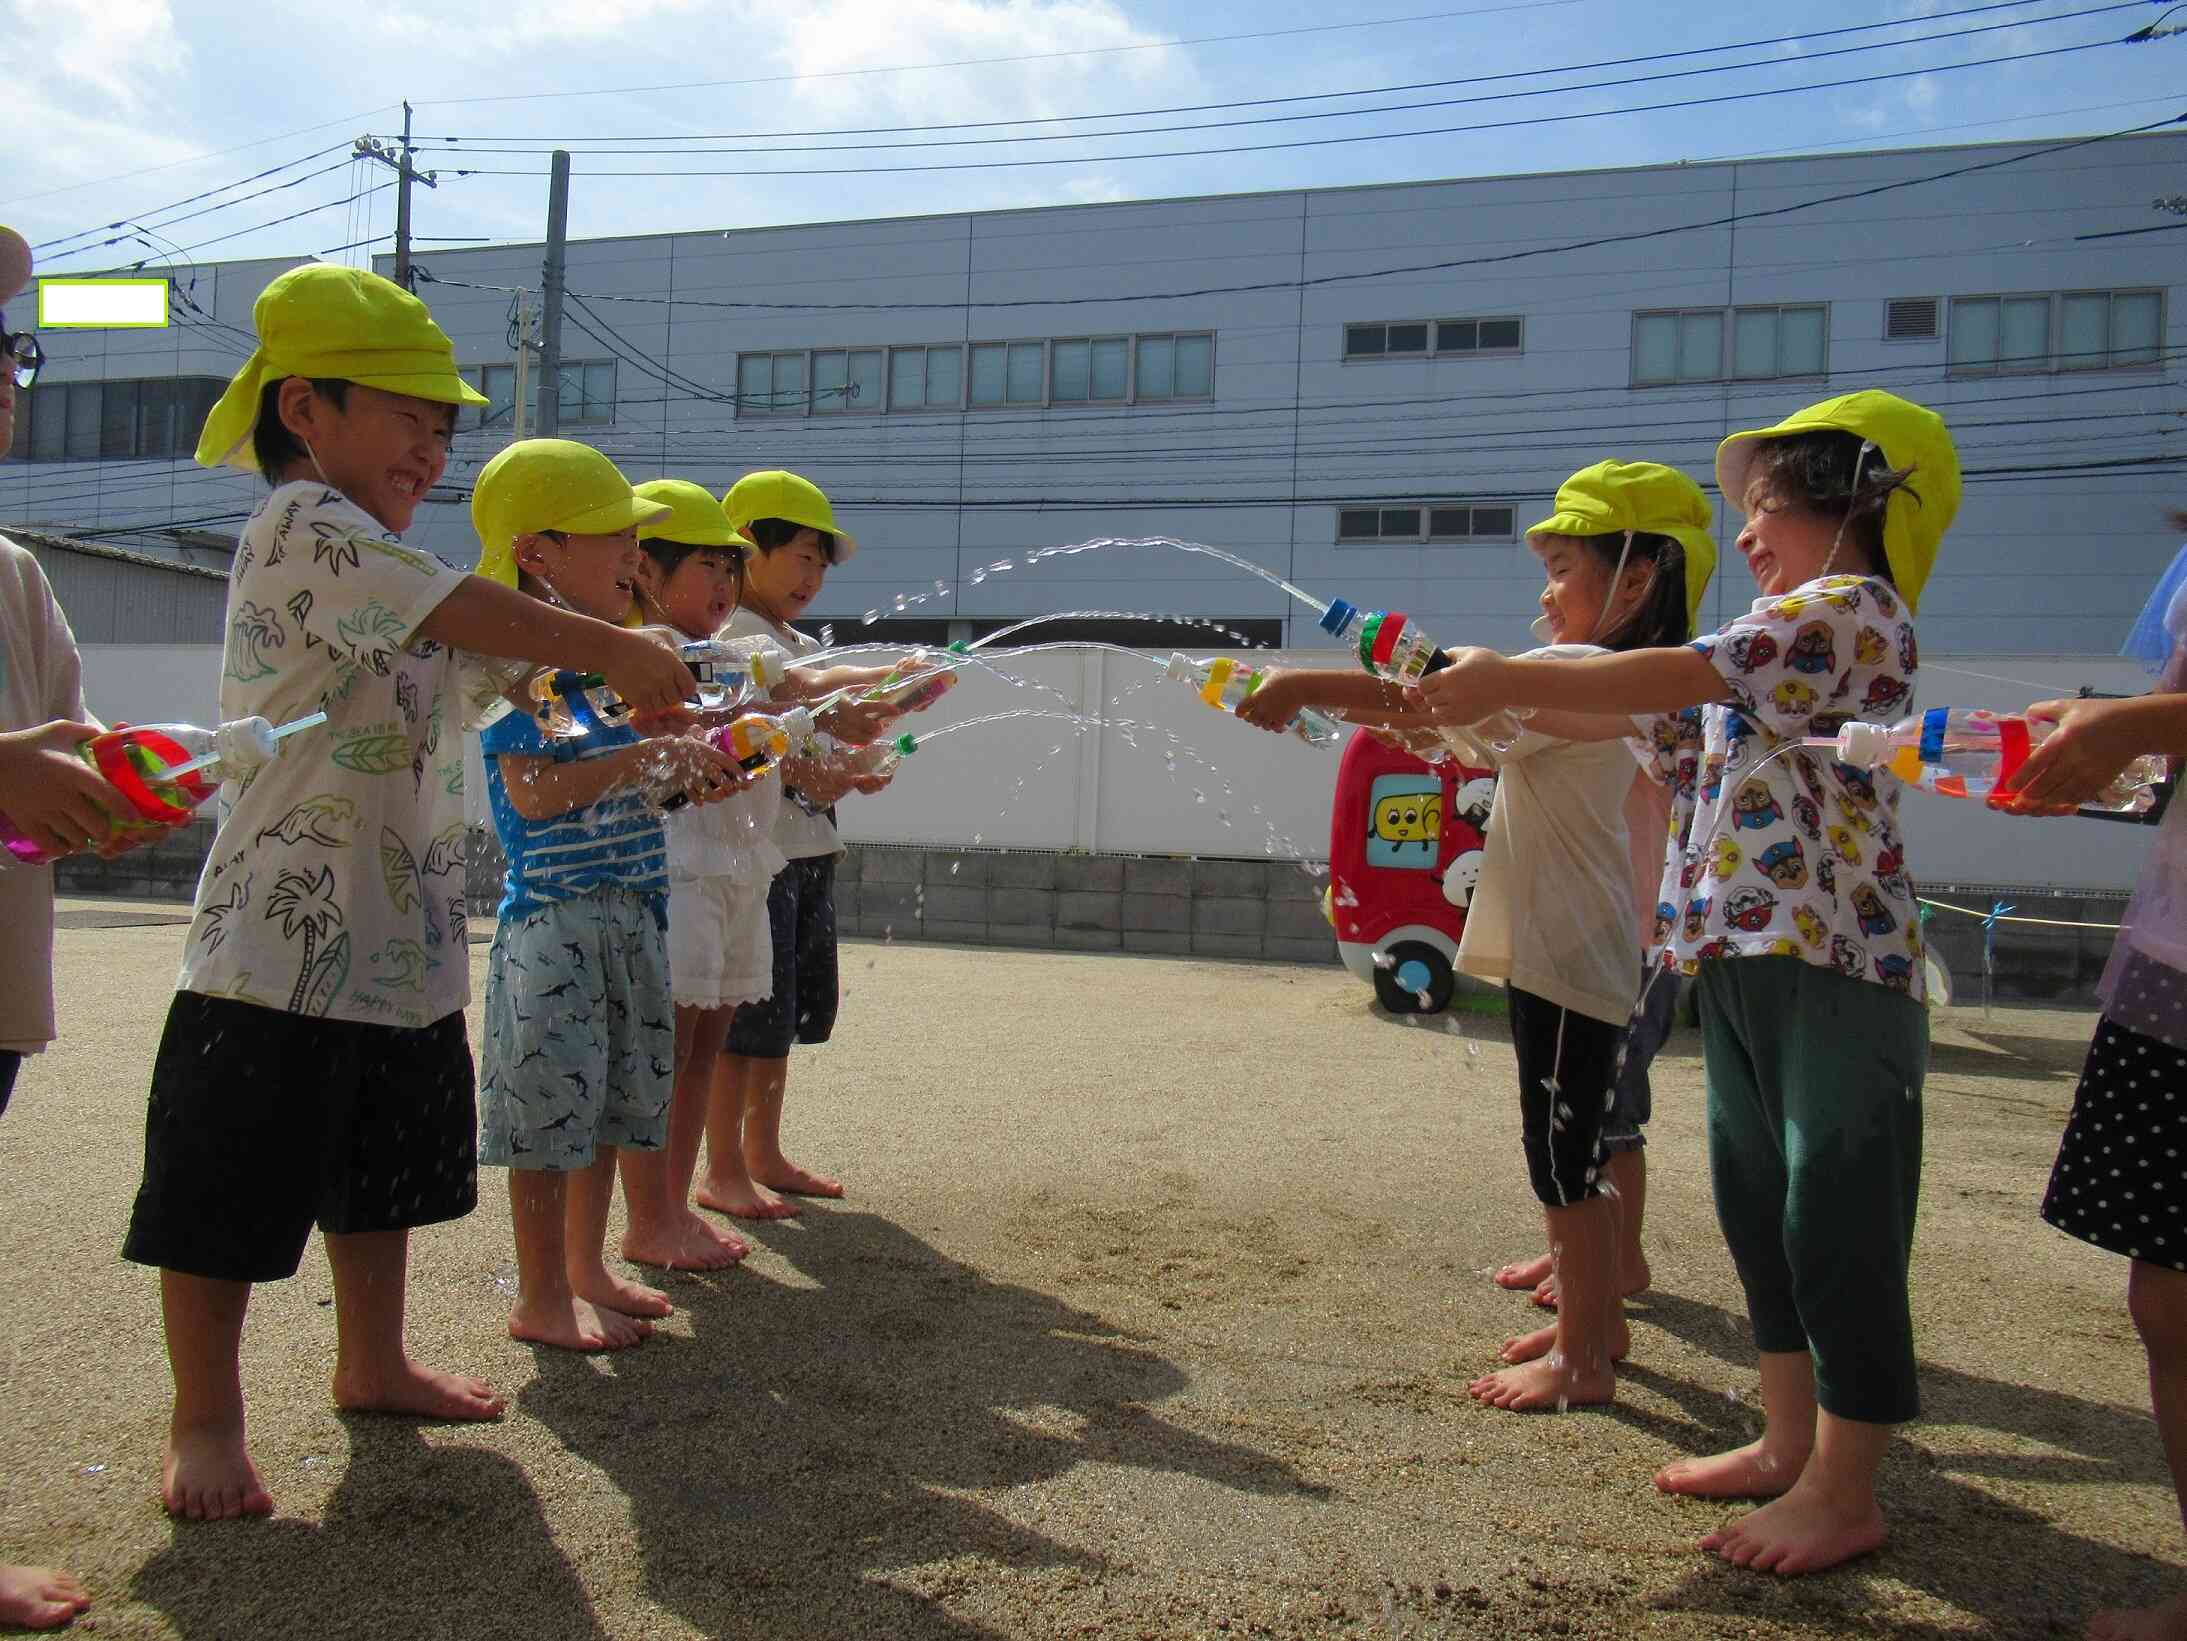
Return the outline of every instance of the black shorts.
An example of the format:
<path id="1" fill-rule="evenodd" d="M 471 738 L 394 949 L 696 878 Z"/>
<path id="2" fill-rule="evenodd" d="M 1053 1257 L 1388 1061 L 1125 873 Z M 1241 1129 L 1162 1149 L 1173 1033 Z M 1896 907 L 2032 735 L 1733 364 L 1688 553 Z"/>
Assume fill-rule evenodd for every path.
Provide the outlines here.
<path id="1" fill-rule="evenodd" d="M 1552 1207 L 1573 1206 L 1602 1191 L 1603 1131 L 1614 1099 L 1617 1061 L 1626 1029 L 1550 1002 L 1516 987 L 1508 988 L 1509 1014 L 1519 1073 L 1523 1142 L 1532 1186 L 1540 1202 Z"/>
<path id="2" fill-rule="evenodd" d="M 764 1002 L 738 1005 L 724 1048 L 725 1053 L 756 1059 L 786 1059 L 793 1044 L 820 1044 L 831 1037 L 839 1001 L 836 922 L 833 895 L 835 860 L 832 855 L 793 860 L 773 879 L 767 903 L 772 942 L 772 996 Z"/>
<path id="3" fill-rule="evenodd" d="M 477 1201 L 475 1081 L 462 1011 L 421 1029 L 325 1019 L 185 991 L 175 995 L 155 1063 L 146 1127 L 145 1165 L 122 1255 L 133 1262 L 211 1278 L 259 1283 L 295 1275 L 313 1225 L 334 1234 L 406 1229 L 462 1217 Z"/>
<path id="4" fill-rule="evenodd" d="M 1674 972 L 1648 966 L 1644 958 L 1641 996 L 1630 1024 L 1605 1131 L 1605 1150 L 1613 1154 L 1645 1147 L 1645 1127 L 1652 1118 L 1652 1087 L 1648 1068 L 1672 1033 L 1680 990 L 1680 976 Z"/>

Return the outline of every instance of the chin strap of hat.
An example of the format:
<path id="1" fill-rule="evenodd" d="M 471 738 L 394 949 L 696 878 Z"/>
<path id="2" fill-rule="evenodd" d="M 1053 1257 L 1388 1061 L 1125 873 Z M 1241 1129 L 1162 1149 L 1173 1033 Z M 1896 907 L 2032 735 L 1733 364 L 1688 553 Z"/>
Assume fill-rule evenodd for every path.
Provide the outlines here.
<path id="1" fill-rule="evenodd" d="M 1872 453 L 1880 453 L 1875 441 L 1863 439 L 1858 454 L 1848 494 L 1847 510 L 1836 531 L 1831 548 L 1817 579 L 1825 578 L 1830 575 L 1858 500 L 1860 483 L 1867 460 Z"/>

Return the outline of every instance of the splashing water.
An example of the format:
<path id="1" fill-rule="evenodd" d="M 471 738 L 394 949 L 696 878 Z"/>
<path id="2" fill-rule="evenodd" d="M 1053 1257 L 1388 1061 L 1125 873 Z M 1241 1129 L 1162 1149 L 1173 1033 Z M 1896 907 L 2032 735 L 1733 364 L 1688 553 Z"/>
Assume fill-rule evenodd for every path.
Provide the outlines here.
<path id="1" fill-rule="evenodd" d="M 1159 547 L 1215 559 L 1256 577 L 1310 608 L 1318 616 L 1326 613 L 1329 605 L 1262 566 L 1212 545 L 1163 536 L 1145 537 L 1101 537 L 1079 543 L 1036 550 L 1027 555 L 1027 563 L 1109 549 Z"/>

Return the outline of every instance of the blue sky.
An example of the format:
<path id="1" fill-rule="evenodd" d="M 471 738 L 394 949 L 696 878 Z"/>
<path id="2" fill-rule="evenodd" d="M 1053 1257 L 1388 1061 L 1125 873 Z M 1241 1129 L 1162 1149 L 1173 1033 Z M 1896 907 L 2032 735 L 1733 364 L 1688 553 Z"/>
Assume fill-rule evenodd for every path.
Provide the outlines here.
<path id="1" fill-rule="evenodd" d="M 544 138 L 576 148 L 570 227 L 573 237 L 946 211 L 2104 131 L 2187 112 L 2187 38 L 2031 56 L 2120 37 L 2164 15 L 2151 3 L 2095 12 L 2104 0 L 2044 0 L 1969 13 L 1978 0 L 1853 0 L 1762 9 L 1710 0 L 1648 6 L 1621 0 L 1362 0 L 1351 12 L 1289 0 L 1216 5 L 1107 0 L 821 0 L 795 7 L 715 0 L 393 0 L 340 13 L 286 0 L 1 0 L 18 69 L 0 217 L 38 243 L 132 216 L 196 260 L 316 253 L 392 230 L 393 193 L 332 205 L 386 175 L 344 160 L 351 136 L 399 129 L 399 99 L 413 100 L 421 139 L 460 138 L 467 149 Z M 1527 96 L 1373 116 L 1056 142 L 812 155 L 608 155 L 601 140 L 760 133 L 1036 119 L 1392 87 L 1427 81 L 1460 82 L 1412 92 L 1108 123 L 1173 124 L 1525 91 Z M 444 179 L 417 201 L 417 234 L 534 240 L 543 234 L 547 162 L 541 153 L 461 155 L 437 148 L 420 158 Z M 1521 120 L 1878 75 L 1874 83 L 1654 112 L 1261 152 L 1129 160 L 1117 155 Z M 1889 29 L 1604 70 L 1505 80 L 1530 71 L 1890 21 Z M 980 168 L 830 176 L 611 176 L 612 171 L 836 165 L 877 169 L 941 162 Z M 1589 90 L 1584 82 L 1726 64 L 1729 71 Z M 43 256 L 46 272 L 95 268 L 119 252 Z M 1017 126 L 877 139 L 1024 136 L 1057 127 Z M 201 202 L 174 203 L 287 161 L 292 168 Z M 538 175 L 447 175 L 462 164 Z M 1007 168 L 990 162 L 1035 158 L 1068 163 Z M 388 241 L 332 253 L 354 262 Z"/>

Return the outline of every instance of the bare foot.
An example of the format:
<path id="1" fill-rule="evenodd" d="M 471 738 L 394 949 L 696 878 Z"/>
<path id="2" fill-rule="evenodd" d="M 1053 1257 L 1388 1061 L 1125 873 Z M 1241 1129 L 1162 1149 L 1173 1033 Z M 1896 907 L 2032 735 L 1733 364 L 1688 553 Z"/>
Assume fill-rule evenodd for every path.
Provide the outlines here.
<path id="1" fill-rule="evenodd" d="M 718 1183 L 710 1178 L 702 1178 L 695 1185 L 694 1200 L 702 1207 L 735 1217 L 753 1220 L 773 1220 L 794 1217 L 802 1211 L 800 1205 L 788 1201 L 747 1178 L 736 1181 Z"/>
<path id="2" fill-rule="evenodd" d="M 435 1420 L 491 1421 L 500 1418 L 507 1402 L 483 1379 L 428 1368 L 404 1355 L 384 1370 L 337 1368 L 332 1390 L 336 1405 L 348 1411 L 384 1413 Z"/>
<path id="3" fill-rule="evenodd" d="M 1853 1503 L 1826 1495 L 1819 1486 L 1796 1486 L 1784 1496 L 1706 1536 L 1700 1546 L 1734 1565 L 1789 1576 L 1824 1570 L 1883 1547 L 1888 1536 L 1885 1520 L 1871 1495 Z"/>
<path id="4" fill-rule="evenodd" d="M 569 1273 L 571 1289 L 580 1301 L 633 1318 L 660 1318 L 673 1313 L 673 1306 L 667 1294 L 656 1288 L 618 1276 L 596 1261 L 587 1270 L 573 1270 Z"/>
<path id="5" fill-rule="evenodd" d="M 1560 1355 L 1551 1354 L 1537 1361 L 1531 1361 L 1478 1378 L 1469 1385 L 1469 1393 L 1477 1400 L 1502 1409 L 1525 1411 L 1552 1408 L 1561 1412 L 1569 1405 L 1602 1405 L 1614 1400 L 1615 1375 L 1607 1363 L 1586 1373 L 1569 1366 Z"/>
<path id="6" fill-rule="evenodd" d="M 756 1184 L 787 1195 L 831 1198 L 841 1198 L 845 1195 L 844 1186 L 838 1181 L 817 1175 L 784 1159 L 779 1159 L 774 1165 L 749 1167 Z"/>
<path id="7" fill-rule="evenodd" d="M 1514 1291 L 1532 1289 L 1552 1277 L 1553 1261 L 1551 1255 L 1545 1254 L 1536 1259 L 1508 1264 L 1494 1272 L 1492 1279 L 1497 1286 Z"/>
<path id="8" fill-rule="evenodd" d="M 639 1345 L 654 1332 L 649 1322 L 609 1309 L 602 1309 L 572 1294 L 564 1303 L 521 1304 L 511 1312 L 507 1331 L 515 1339 L 583 1352 L 624 1349 Z"/>
<path id="9" fill-rule="evenodd" d="M 1636 1268 L 1620 1271 L 1617 1292 L 1619 1298 L 1630 1298 L 1646 1291 L 1652 1284 L 1652 1273 L 1644 1258 Z M 1533 1303 L 1543 1309 L 1556 1310 L 1558 1302 L 1558 1284 L 1553 1272 L 1540 1280 L 1532 1296 Z"/>
<path id="10" fill-rule="evenodd" d="M 752 1245 L 740 1236 L 717 1228 L 686 1208 L 662 1231 L 641 1238 L 635 1229 L 626 1231 L 619 1248 L 623 1258 L 633 1263 L 675 1270 L 715 1270 L 728 1268 L 749 1255 Z"/>
<path id="11" fill-rule="evenodd" d="M 49 1629 L 61 1627 L 90 1606 L 89 1591 L 73 1576 L 53 1568 L 0 1565 L 0 1626 L 31 1629 Z"/>
<path id="12" fill-rule="evenodd" d="M 1499 1354 L 1499 1359 L 1509 1364 L 1522 1364 L 1545 1358 L 1556 1348 L 1557 1326 L 1552 1324 L 1528 1333 L 1507 1339 Z M 1611 1339 L 1610 1361 L 1617 1362 L 1625 1360 L 1630 1353 L 1631 1339 L 1628 1324 L 1620 1314 L 1614 1322 Z"/>
<path id="13" fill-rule="evenodd" d="M 1806 1465 L 1807 1453 L 1777 1453 L 1767 1450 L 1766 1439 L 1726 1453 L 1673 1463 L 1659 1471 L 1653 1481 L 1657 1489 L 1666 1492 L 1706 1498 L 1774 1498 L 1789 1491 Z"/>
<path id="14" fill-rule="evenodd" d="M 221 1520 L 272 1513 L 273 1504 L 249 1457 L 242 1424 L 213 1426 L 171 1427 L 163 1457 L 161 1497 L 169 1513 L 193 1520 Z"/>
<path id="15" fill-rule="evenodd" d="M 2105 1609 L 2094 1614 L 2085 1632 L 2090 1641 L 2187 1641 L 2187 1594 L 2155 1606 L 2135 1609 Z"/>

